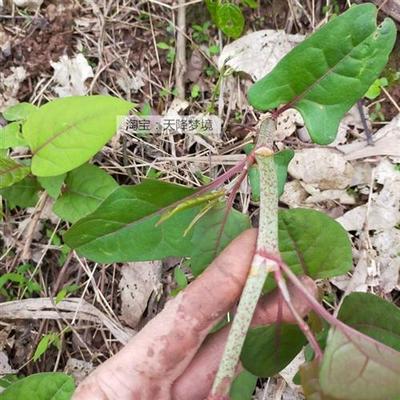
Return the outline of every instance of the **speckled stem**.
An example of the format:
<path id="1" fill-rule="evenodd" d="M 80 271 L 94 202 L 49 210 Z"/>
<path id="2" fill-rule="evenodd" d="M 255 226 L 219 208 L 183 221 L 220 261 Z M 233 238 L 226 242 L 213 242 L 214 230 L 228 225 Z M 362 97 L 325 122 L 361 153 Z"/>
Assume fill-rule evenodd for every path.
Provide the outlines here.
<path id="1" fill-rule="evenodd" d="M 272 147 L 273 135 L 275 131 L 275 121 L 268 119 L 261 123 L 258 145 L 255 154 L 260 172 L 260 185 L 261 189 L 260 204 L 259 230 L 257 242 L 257 249 L 237 310 L 228 338 L 218 372 L 215 378 L 210 398 L 218 398 L 215 396 L 224 396 L 228 394 L 233 380 L 247 332 L 265 281 L 269 272 L 276 267 L 276 262 L 260 255 L 264 252 L 276 254 L 278 250 L 278 195 L 277 178 Z"/>

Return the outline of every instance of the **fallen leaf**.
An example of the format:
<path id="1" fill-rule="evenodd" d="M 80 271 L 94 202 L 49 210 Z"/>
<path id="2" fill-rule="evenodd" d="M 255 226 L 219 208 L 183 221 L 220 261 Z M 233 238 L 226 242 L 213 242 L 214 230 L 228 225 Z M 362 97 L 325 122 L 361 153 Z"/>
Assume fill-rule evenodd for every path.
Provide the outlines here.
<path id="1" fill-rule="evenodd" d="M 364 250 L 360 252 L 360 254 L 357 263 L 354 268 L 352 275 L 344 275 L 336 277 L 330 279 L 330 282 L 340 289 L 340 290 L 345 291 L 346 295 L 353 292 L 367 292 L 370 286 L 377 286 L 377 282 L 375 282 L 375 278 L 373 275 L 373 268 L 371 268 L 372 259 L 368 251 Z"/>
<path id="2" fill-rule="evenodd" d="M 119 75 L 116 81 L 120 88 L 124 90 L 125 93 L 130 94 L 131 92 L 136 93 L 145 85 L 144 77 L 144 73 L 142 71 L 138 71 L 134 74 L 132 76 L 128 74 L 125 70 L 119 71 Z"/>
<path id="3" fill-rule="evenodd" d="M 66 374 L 71 375 L 74 379 L 76 384 L 78 384 L 83 381 L 84 378 L 89 375 L 89 374 L 94 368 L 93 363 L 82 360 L 81 360 L 74 358 L 68 358 L 67 362 L 65 366 L 64 371 Z"/>
<path id="4" fill-rule="evenodd" d="M 343 153 L 346 160 L 352 160 L 369 157 L 386 155 L 391 156 L 400 157 L 400 114 L 393 119 L 393 120 L 378 131 L 373 136 L 374 145 L 368 145 L 366 139 L 355 141 L 349 144 L 341 145 L 336 147 L 339 151 Z"/>
<path id="5" fill-rule="evenodd" d="M 4 73 L 0 72 L 0 112 L 4 111 L 11 106 L 18 103 L 17 97 L 20 86 L 23 81 L 27 78 L 27 74 L 26 70 L 22 67 L 10 67 L 11 72 L 12 73 L 6 76 Z"/>
<path id="6" fill-rule="evenodd" d="M 288 169 L 289 174 L 293 177 L 307 183 L 315 185 L 321 190 L 328 189 L 344 189 L 350 185 L 353 173 L 353 168 L 351 164 L 345 160 L 341 154 L 335 150 L 327 148 L 311 148 L 301 150 L 296 152 L 294 157 L 290 163 Z"/>
<path id="7" fill-rule="evenodd" d="M 119 283 L 119 287 L 121 294 L 121 319 L 129 326 L 133 328 L 137 326 L 147 306 L 150 296 L 154 291 L 158 291 L 160 287 L 161 271 L 162 265 L 160 261 L 152 261 L 150 262 L 140 262 L 128 263 L 124 265 L 121 270 L 121 279 Z"/>
<path id="8" fill-rule="evenodd" d="M 298 125 L 304 126 L 304 122 L 300 114 L 297 110 L 293 109 L 288 109 L 282 113 L 278 116 L 276 125 L 277 129 L 275 135 L 276 141 L 282 141 L 286 138 L 293 134 L 296 130 Z"/>
<path id="9" fill-rule="evenodd" d="M 349 204 L 347 205 L 355 204 L 355 200 L 354 196 L 350 194 L 344 189 L 332 189 L 321 191 L 311 185 L 305 185 L 306 189 L 310 195 L 305 201 L 305 204 L 311 204 L 323 202 L 328 201 L 336 201 L 342 204 Z M 311 188 L 308 191 L 307 188 Z"/>
<path id="10" fill-rule="evenodd" d="M 376 232 L 371 239 L 371 243 L 377 252 L 377 256 L 375 260 L 378 266 L 380 273 L 380 286 L 384 293 L 389 293 L 394 289 L 399 288 L 400 255 L 400 230 L 393 227 L 384 231 Z"/>
<path id="11" fill-rule="evenodd" d="M 280 198 L 281 202 L 287 205 L 291 208 L 297 208 L 301 207 L 308 196 L 308 194 L 299 180 L 294 180 L 286 183 L 284 188 L 284 192 Z"/>
<path id="12" fill-rule="evenodd" d="M 186 78 L 187 79 L 192 82 L 197 83 L 203 71 L 205 65 L 205 61 L 202 55 L 198 49 L 194 49 L 189 60 L 187 65 Z"/>
<path id="13" fill-rule="evenodd" d="M 231 67 L 233 70 L 247 73 L 255 81 L 260 79 L 272 70 L 281 59 L 294 47 L 299 43 L 304 40 L 304 36 L 299 34 L 294 35 L 288 34 L 280 30 L 261 30 L 246 35 L 224 47 L 218 61 L 218 67 L 220 70 L 225 66 Z"/>
<path id="14" fill-rule="evenodd" d="M 88 89 L 85 84 L 86 80 L 94 76 L 92 68 L 86 59 L 81 53 L 70 59 L 67 55 L 63 55 L 58 62 L 50 62 L 54 70 L 53 78 L 57 82 L 58 86 L 53 89 L 59 97 L 74 96 L 81 96 L 87 94 Z"/>
<path id="15" fill-rule="evenodd" d="M 358 231 L 362 229 L 367 221 L 369 230 L 380 230 L 389 229 L 397 225 L 400 221 L 400 171 L 396 170 L 395 166 L 387 160 L 383 160 L 375 169 L 375 180 L 383 186 L 379 193 L 372 192 L 370 204 L 364 204 L 349 211 L 336 220 L 348 231 Z"/>
<path id="16" fill-rule="evenodd" d="M 0 376 L 16 373 L 17 371 L 12 369 L 12 368 L 9 363 L 8 355 L 3 351 L 0 351 Z"/>
<path id="17" fill-rule="evenodd" d="M 31 9 L 40 7 L 40 6 L 43 2 L 43 0 L 13 0 L 14 4 L 19 7 Z"/>
<path id="18" fill-rule="evenodd" d="M 293 381 L 299 370 L 299 367 L 304 364 L 305 360 L 304 350 L 302 350 L 290 363 L 290 364 L 285 367 L 279 374 L 283 377 L 286 382 L 291 389 L 295 390 L 299 387 Z"/>

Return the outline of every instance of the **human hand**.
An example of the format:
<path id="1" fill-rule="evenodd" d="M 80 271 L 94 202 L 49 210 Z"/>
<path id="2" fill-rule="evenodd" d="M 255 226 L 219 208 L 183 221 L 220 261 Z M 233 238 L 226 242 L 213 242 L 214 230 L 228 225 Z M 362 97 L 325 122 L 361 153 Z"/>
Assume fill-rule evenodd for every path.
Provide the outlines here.
<path id="1" fill-rule="evenodd" d="M 255 249 L 257 230 L 248 230 L 235 239 L 214 261 L 204 273 L 173 299 L 168 302 L 163 311 L 152 320 L 119 352 L 100 366 L 80 384 L 73 396 L 73 400 L 204 400 L 208 395 L 222 355 L 225 342 L 229 332 L 229 325 L 211 335 L 207 336 L 212 327 L 232 309 L 240 296 L 245 283 Z M 281 314 L 282 322 L 295 323 L 295 319 L 282 300 L 277 290 L 260 299 L 251 325 L 266 325 L 276 322 L 278 314 L 278 306 L 282 307 Z M 296 289 L 288 285 L 292 297 L 292 301 L 300 315 L 306 315 L 310 309 L 302 296 Z M 316 286 L 310 278 L 304 277 L 301 281 L 316 296 Z"/>

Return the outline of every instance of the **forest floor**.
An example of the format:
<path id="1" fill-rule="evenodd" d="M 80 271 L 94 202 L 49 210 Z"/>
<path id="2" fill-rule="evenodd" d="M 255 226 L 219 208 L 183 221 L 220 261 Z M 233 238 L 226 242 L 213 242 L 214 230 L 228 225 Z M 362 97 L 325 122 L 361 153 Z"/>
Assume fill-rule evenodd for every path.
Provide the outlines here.
<path id="1" fill-rule="evenodd" d="M 217 31 L 202 1 L 187 1 L 185 29 L 186 47 L 176 48 L 178 4 L 171 0 L 98 0 L 30 1 L 34 7 L 17 7 L 11 0 L 0 0 L 0 123 L 5 125 L 1 112 L 20 101 L 40 105 L 61 95 L 110 94 L 136 103 L 142 112 L 156 117 L 210 113 L 220 118 L 223 132 L 206 137 L 169 132 L 157 135 L 117 135 L 93 160 L 122 184 L 136 184 L 146 176 L 197 187 L 208 182 L 242 157 L 245 145 L 253 142 L 258 115 L 248 104 L 245 92 L 260 72 L 256 58 L 258 49 L 267 47 L 270 52 L 262 68 L 270 68 L 297 42 L 326 22 L 333 13 L 345 11 L 347 1 L 259 1 L 258 8 L 243 7 L 246 23 L 242 38 L 254 31 L 269 29 L 268 39 L 250 40 L 254 48 L 247 56 L 227 60 L 233 41 Z M 0 317 L 0 374 L 13 373 L 24 375 L 47 371 L 67 371 L 79 381 L 96 366 L 115 354 L 121 346 L 121 338 L 134 333 L 160 311 L 177 286 L 175 270 L 179 266 L 189 282 L 193 278 L 183 259 L 169 259 L 143 266 L 136 263 L 99 265 L 79 256 L 62 243 L 62 235 L 69 227 L 52 212 L 52 199 L 43 193 L 30 193 L 27 208 L 12 208 L 3 201 L 0 237 L 0 304 L 13 301 L 13 307 L 7 318 Z M 399 270 L 400 266 L 400 60 L 398 42 L 389 63 L 381 76 L 387 80 L 374 99 L 364 99 L 363 110 L 374 145 L 367 145 L 365 129 L 359 109 L 355 106 L 341 123 L 338 139 L 328 147 L 313 146 L 298 114 L 290 110 L 280 119 L 278 149 L 293 148 L 296 154 L 289 167 L 289 178 L 279 205 L 284 208 L 305 207 L 323 211 L 340 222 L 349 233 L 353 246 L 354 270 L 345 277 L 318 281 L 327 307 L 335 309 L 343 295 L 352 291 L 369 291 L 400 305 Z M 260 381 L 256 399 L 302 399 L 289 369 L 276 378 Z M 235 200 L 235 208 L 257 218 L 258 208 L 248 183 L 244 181 Z M 70 308 L 61 310 L 44 299 L 56 296 L 71 299 Z M 176 76 L 176 56 L 185 51 L 186 73 Z M 48 337 L 43 354 L 38 358 L 38 344 Z M 179 85 L 185 89 L 184 96 L 177 94 Z M 81 319 L 82 309 L 92 317 Z"/>

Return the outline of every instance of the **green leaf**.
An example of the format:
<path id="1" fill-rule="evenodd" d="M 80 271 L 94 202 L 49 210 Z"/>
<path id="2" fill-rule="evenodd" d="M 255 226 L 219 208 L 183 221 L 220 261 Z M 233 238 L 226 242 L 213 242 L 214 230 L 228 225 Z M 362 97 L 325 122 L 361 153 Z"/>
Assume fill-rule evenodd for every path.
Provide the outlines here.
<path id="1" fill-rule="evenodd" d="M 0 188 L 5 188 L 14 184 L 20 181 L 29 174 L 30 168 L 19 163 L 18 163 L 12 159 L 5 157 L 0 157 Z"/>
<path id="2" fill-rule="evenodd" d="M 205 3 L 208 10 L 210 14 L 213 21 L 217 24 L 217 13 L 216 15 L 218 4 L 218 0 L 205 0 Z"/>
<path id="3" fill-rule="evenodd" d="M 109 96 L 90 96 L 88 97 L 68 97 L 57 99 L 42 106 L 36 111 L 28 116 L 27 120 L 23 127 L 23 134 L 33 153 L 31 170 L 33 174 L 39 176 L 55 176 L 69 171 L 83 164 L 99 151 L 117 130 L 118 117 L 127 115 L 129 111 L 133 108 L 133 104 L 120 99 Z"/>
<path id="4" fill-rule="evenodd" d="M 4 118 L 8 121 L 21 121 L 26 120 L 29 115 L 36 110 L 37 110 L 37 107 L 29 103 L 23 102 L 10 107 L 5 111 L 3 113 Z"/>
<path id="5" fill-rule="evenodd" d="M 216 9 L 216 19 L 217 25 L 221 31 L 229 37 L 236 38 L 240 36 L 244 28 L 245 21 L 241 9 L 237 5 L 229 3 L 225 3 L 223 4 L 219 4 Z"/>
<path id="6" fill-rule="evenodd" d="M 160 259 L 169 256 L 187 256 L 191 251 L 190 236 L 183 237 L 183 232 L 190 224 L 198 209 L 189 209 L 176 214 L 157 227 L 155 226 L 160 216 L 159 210 L 171 205 L 193 193 L 192 189 L 155 180 L 145 180 L 142 184 L 131 186 L 122 186 L 116 189 L 93 213 L 79 221 L 64 235 L 65 242 L 72 248 L 76 249 L 79 254 L 96 261 L 105 263 L 109 262 L 142 261 Z"/>
<path id="7" fill-rule="evenodd" d="M 71 284 L 73 285 L 68 285 L 62 288 L 57 294 L 55 300 L 55 304 L 58 304 L 66 298 L 69 294 L 74 293 L 78 290 L 79 290 L 79 286 L 75 284 Z"/>
<path id="8" fill-rule="evenodd" d="M 274 154 L 274 160 L 276 168 L 278 183 L 278 193 L 279 197 L 283 194 L 285 185 L 287 178 L 287 173 L 288 165 L 293 157 L 294 155 L 294 151 L 290 149 L 287 149 Z M 252 192 L 252 200 L 258 202 L 260 199 L 260 176 L 257 164 L 251 166 L 249 170 L 248 177 Z M 245 147 L 245 151 L 247 155 L 254 149 L 254 145 Z"/>
<path id="9" fill-rule="evenodd" d="M 53 372 L 54 373 L 43 373 L 35 374 L 19 380 L 12 384 L 4 391 L 0 395 L 0 400 L 70 400 L 75 388 L 73 379 L 66 374 Z"/>
<path id="10" fill-rule="evenodd" d="M 339 123 L 343 116 L 359 98 L 363 96 L 385 66 L 396 39 L 396 27 L 392 20 L 387 18 L 378 28 L 376 24 L 377 8 L 372 4 L 362 4 L 350 8 L 347 12 L 333 19 L 303 42 L 297 46 L 280 61 L 273 71 L 252 86 L 249 91 L 249 101 L 255 108 L 264 111 L 286 104 L 297 109 L 302 115 L 312 139 L 319 144 L 328 144 L 335 139 Z"/>
<path id="11" fill-rule="evenodd" d="M 51 334 L 45 334 L 39 342 L 36 348 L 35 352 L 32 357 L 34 362 L 36 362 L 47 350 L 51 343 Z"/>
<path id="12" fill-rule="evenodd" d="M 174 270 L 174 277 L 177 284 L 180 289 L 187 287 L 188 283 L 188 281 L 184 272 L 178 267 L 177 266 Z"/>
<path id="13" fill-rule="evenodd" d="M 4 149 L 21 146 L 26 146 L 26 143 L 24 139 L 21 134 L 21 124 L 18 122 L 13 122 L 0 129 L 0 149 Z"/>
<path id="14" fill-rule="evenodd" d="M 241 360 L 245 368 L 252 373 L 261 377 L 270 377 L 276 374 L 286 367 L 301 350 L 306 343 L 306 339 L 297 325 L 283 324 L 275 324 L 273 325 L 256 327 L 249 330 L 242 351 Z"/>
<path id="15" fill-rule="evenodd" d="M 347 234 L 340 224 L 323 213 L 309 209 L 299 209 L 283 210 L 279 212 L 279 247 L 281 255 L 285 263 L 297 274 L 304 274 L 316 279 L 327 278 L 347 273 L 352 268 L 352 257 L 351 244 Z"/>
<path id="16" fill-rule="evenodd" d="M 257 381 L 257 376 L 256 376 L 245 370 L 240 373 L 235 379 L 232 384 L 230 391 L 230 400 L 251 400 L 253 392 L 254 392 Z"/>
<path id="17" fill-rule="evenodd" d="M 4 389 L 8 387 L 12 384 L 18 380 L 18 378 L 16 375 L 12 374 L 8 375 L 4 375 L 6 376 L 0 378 L 0 387 Z"/>
<path id="18" fill-rule="evenodd" d="M 274 160 L 276 168 L 277 175 L 278 181 L 278 192 L 279 198 L 283 194 L 285 185 L 287 178 L 287 174 L 288 166 L 290 162 L 294 156 L 294 151 L 290 149 L 287 149 L 274 154 Z"/>
<path id="19" fill-rule="evenodd" d="M 320 371 L 320 383 L 323 393 L 341 400 L 394 400 L 400 398 L 400 353 L 385 345 L 361 335 L 356 331 L 340 331 L 336 328 L 331 328 Z"/>
<path id="20" fill-rule="evenodd" d="M 254 9 L 258 8 L 258 4 L 256 0 L 242 0 L 242 3 L 253 9 Z"/>
<path id="21" fill-rule="evenodd" d="M 147 180 L 140 184 L 133 186 L 124 186 L 117 189 L 91 214 L 79 221 L 65 234 L 64 239 L 68 245 L 90 259 L 100 262 L 142 261 L 159 259 L 171 256 L 192 256 L 192 268 L 195 273 L 200 273 L 213 258 L 217 254 L 235 237 L 243 230 L 249 227 L 248 217 L 235 211 L 230 212 L 222 234 L 219 249 L 216 249 L 218 242 L 218 236 L 225 212 L 225 208 L 222 204 L 215 209 L 209 210 L 185 235 L 185 231 L 189 228 L 193 220 L 203 208 L 203 204 L 195 204 L 191 207 L 173 213 L 162 223 L 156 226 L 163 209 L 184 199 L 194 193 L 193 189 L 153 180 Z"/>
<path id="22" fill-rule="evenodd" d="M 8 201 L 10 208 L 15 208 L 16 205 L 23 208 L 32 207 L 36 205 L 38 200 L 38 191 L 40 190 L 40 186 L 35 178 L 31 176 L 27 176 L 22 180 L 9 187 L 0 190 L 0 194 Z"/>
<path id="23" fill-rule="evenodd" d="M 365 95 L 368 99 L 372 100 L 378 97 L 381 93 L 381 88 L 384 87 L 388 86 L 388 82 L 387 78 L 382 78 L 376 79 L 372 85 L 369 88 L 366 94 Z"/>
<path id="24" fill-rule="evenodd" d="M 60 195 L 62 186 L 67 175 L 65 173 L 60 175 L 47 177 L 37 177 L 38 182 L 39 182 L 43 189 L 45 189 L 49 195 L 50 196 L 54 199 L 57 199 Z"/>
<path id="25" fill-rule="evenodd" d="M 390 302 L 386 301 L 375 295 L 368 293 L 353 293 L 345 297 L 338 314 L 338 318 L 348 325 L 370 337 L 393 348 L 400 352 L 400 309 Z"/>
<path id="26" fill-rule="evenodd" d="M 192 245 L 191 258 L 191 269 L 194 275 L 199 275 L 228 244 L 243 231 L 251 227 L 250 221 L 248 216 L 235 210 L 231 210 L 228 216 L 220 239 L 219 248 L 216 250 L 216 244 L 220 235 L 221 228 L 225 217 L 226 204 L 223 203 L 211 210 L 195 225 L 191 241 Z"/>
<path id="27" fill-rule="evenodd" d="M 260 173 L 258 167 L 258 165 L 252 165 L 249 170 L 248 173 L 248 178 L 249 184 L 251 188 L 251 197 L 253 201 L 258 202 L 260 201 Z"/>
<path id="28" fill-rule="evenodd" d="M 49 334 L 44 335 L 37 345 L 35 352 L 32 358 L 33 358 L 34 363 L 35 362 L 40 359 L 42 355 L 46 352 L 51 345 L 53 345 L 58 349 L 60 349 L 61 343 L 59 334 L 55 333 L 47 333 Z"/>
<path id="29" fill-rule="evenodd" d="M 170 49 L 171 47 L 170 45 L 164 42 L 158 42 L 157 45 L 157 47 L 161 49 L 166 50 Z"/>
<path id="30" fill-rule="evenodd" d="M 317 360 L 313 360 L 313 361 L 303 365 L 299 368 L 301 379 L 301 383 L 305 397 L 310 400 L 339 400 L 341 399 L 336 399 L 323 393 L 320 386 L 319 378 L 319 374 L 320 366 Z"/>
<path id="31" fill-rule="evenodd" d="M 344 400 L 350 399 L 361 400 L 400 399 L 400 386 L 398 378 L 400 366 L 400 309 L 394 305 L 372 294 L 366 293 L 353 293 L 345 298 L 339 311 L 338 318 L 351 327 L 373 339 L 369 340 L 355 331 L 340 331 L 336 329 L 331 329 L 328 339 L 328 343 L 320 372 L 320 384 L 323 392 Z"/>
<path id="32" fill-rule="evenodd" d="M 85 164 L 80 167 L 68 173 L 65 183 L 65 190 L 61 196 L 57 199 L 53 206 L 53 210 L 60 218 L 73 223 L 86 216 L 95 210 L 102 201 L 116 189 L 118 185 L 114 179 L 104 171 L 95 165 Z"/>

